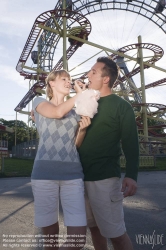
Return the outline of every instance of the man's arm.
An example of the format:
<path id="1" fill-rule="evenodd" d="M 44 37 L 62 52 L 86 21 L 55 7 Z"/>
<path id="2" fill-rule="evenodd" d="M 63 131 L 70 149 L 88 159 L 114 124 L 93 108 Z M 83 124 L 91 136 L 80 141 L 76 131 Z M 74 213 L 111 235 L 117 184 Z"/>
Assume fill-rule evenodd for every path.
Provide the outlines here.
<path id="1" fill-rule="evenodd" d="M 134 112 L 131 106 L 128 106 L 127 110 L 123 114 L 121 120 L 121 133 L 122 147 L 126 160 L 126 173 L 122 183 L 122 192 L 124 193 L 124 197 L 131 196 L 135 194 L 137 189 L 137 179 L 139 163 L 139 146 L 138 139 L 137 126 L 136 124 Z"/>

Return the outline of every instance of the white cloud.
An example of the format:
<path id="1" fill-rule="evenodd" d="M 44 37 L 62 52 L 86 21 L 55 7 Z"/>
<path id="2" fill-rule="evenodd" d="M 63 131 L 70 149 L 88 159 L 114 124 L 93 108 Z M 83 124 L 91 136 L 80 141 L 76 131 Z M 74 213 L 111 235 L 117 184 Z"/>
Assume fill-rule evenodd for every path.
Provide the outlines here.
<path id="1" fill-rule="evenodd" d="M 47 11 L 47 5 L 49 9 L 53 9 L 55 5 L 55 1 L 51 0 L 47 0 L 47 4 L 46 5 L 44 1 L 35 0 L 34 2 L 27 0 L 15 0 L 12 4 L 11 0 L 1 0 L 0 17 L 0 24 L 1 22 L 0 30 L 0 34 L 4 34 L 10 37 L 11 36 L 16 36 L 22 38 L 26 37 L 30 31 L 35 20 L 41 13 Z"/>
<path id="2" fill-rule="evenodd" d="M 16 70 L 16 69 L 10 66 L 6 65 L 0 65 L 0 72 L 4 73 L 3 74 L 3 81 L 8 81 L 13 82 L 14 85 L 19 85 L 21 87 L 28 89 L 28 82 L 26 81 L 24 81 L 23 77 L 19 75 L 19 74 Z"/>
<path id="3" fill-rule="evenodd" d="M 20 101 L 28 90 L 28 80 L 25 81 L 23 77 L 19 75 L 15 68 L 25 44 L 35 19 L 42 13 L 48 10 L 54 9 L 57 1 L 53 0 L 34 0 L 36 1 L 28 0 L 0 0 L 1 4 L 0 13 L 0 37 L 1 43 L 0 48 L 1 58 L 0 62 L 1 82 L 1 102 L 2 98 L 3 92 L 7 93 L 11 100 L 10 109 L 7 109 L 7 105 L 3 105 L 3 109 L 0 113 L 6 113 L 11 114 L 14 108 Z M 93 28 L 88 40 L 112 49 L 117 49 L 132 43 L 138 43 L 138 35 L 142 35 L 143 42 L 153 43 L 165 48 L 165 35 L 156 25 L 139 15 L 133 14 L 129 12 L 114 10 L 109 10 L 107 11 L 97 12 L 86 16 L 91 22 Z M 71 69 L 91 56 L 101 50 L 84 44 L 69 60 L 69 69 Z M 153 102 L 166 103 L 165 92 L 165 87 L 161 88 L 158 87 L 147 91 L 147 102 Z M 145 70 L 146 84 L 153 82 L 155 79 L 159 79 L 166 77 L 165 74 L 153 69 Z M 82 71 L 89 70 L 96 60 L 96 57 L 77 68 L 73 74 Z M 55 61 L 58 61 L 62 54 L 62 51 L 60 45 L 55 53 Z M 165 57 L 155 64 L 166 68 L 166 61 Z M 27 66 L 31 66 L 32 61 L 28 59 Z M 140 78 L 138 74 L 137 79 L 140 87 Z M 7 96 L 3 97 L 4 104 Z M 147 1 L 151 4 L 150 0 Z M 101 55 L 100 53 L 97 57 Z"/>
<path id="4" fill-rule="evenodd" d="M 4 61 L 5 60 L 9 61 L 11 57 L 10 56 L 9 48 L 8 50 L 5 46 L 1 45 L 0 46 L 0 55 L 1 55 L 0 59 L 0 63 L 2 63 L 3 65 Z"/>

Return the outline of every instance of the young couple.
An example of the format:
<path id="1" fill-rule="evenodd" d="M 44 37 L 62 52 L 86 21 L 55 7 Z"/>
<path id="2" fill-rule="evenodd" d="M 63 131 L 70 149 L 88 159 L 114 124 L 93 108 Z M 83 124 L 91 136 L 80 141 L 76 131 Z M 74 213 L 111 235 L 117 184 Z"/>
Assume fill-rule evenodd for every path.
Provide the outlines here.
<path id="1" fill-rule="evenodd" d="M 136 179 L 137 181 L 139 151 L 137 130 L 134 113 L 130 104 L 121 98 L 112 93 L 112 87 L 118 76 L 119 72 L 116 63 L 107 57 L 100 57 L 88 73 L 89 84 L 89 88 L 100 91 L 100 96 L 98 112 L 91 121 L 88 117 L 79 117 L 73 109 L 77 96 L 81 94 L 82 90 L 77 83 L 75 85 L 76 95 L 68 100 L 64 102 L 64 97 L 69 94 L 71 86 L 70 75 L 64 70 L 52 72 L 47 76 L 47 94 L 50 100 L 50 102 L 38 96 L 34 101 L 33 107 L 37 129 L 40 137 L 38 149 L 34 164 L 31 178 L 35 209 L 35 226 L 41 227 L 44 235 L 49 235 L 49 239 L 58 242 L 58 235 L 59 231 L 58 218 L 59 196 L 60 196 L 64 217 L 64 223 L 67 228 L 67 233 L 68 237 L 62 246 L 46 247 L 45 250 L 53 249 L 70 250 L 82 249 L 86 239 L 86 227 L 87 225 L 90 229 L 95 250 L 107 250 L 107 243 L 106 238 L 110 238 L 115 250 L 132 250 L 133 248 L 125 227 L 122 202 L 124 197 L 130 196 L 135 194 L 137 188 Z M 121 154 L 121 148 L 121 144 L 126 160 L 126 174 L 121 184 L 121 179 L 119 159 Z M 67 244 L 69 239 L 73 239 L 74 244 Z M 84 185 L 85 187 L 86 198 L 84 201 Z"/>

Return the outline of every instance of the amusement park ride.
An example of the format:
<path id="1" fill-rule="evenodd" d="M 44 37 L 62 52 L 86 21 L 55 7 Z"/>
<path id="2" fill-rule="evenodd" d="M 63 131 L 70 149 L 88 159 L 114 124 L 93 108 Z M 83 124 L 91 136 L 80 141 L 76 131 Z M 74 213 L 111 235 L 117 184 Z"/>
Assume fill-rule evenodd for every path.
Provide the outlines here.
<path id="1" fill-rule="evenodd" d="M 110 1 L 104 0 L 95 1 L 83 0 L 58 0 L 54 9 L 43 13 L 36 18 L 17 64 L 16 69 L 24 79 L 28 79 L 30 83 L 30 89 L 17 106 L 14 111 L 30 115 L 29 112 L 23 110 L 26 106 L 35 96 L 45 94 L 45 79 L 48 73 L 53 70 L 66 69 L 72 74 L 72 70 L 68 67 L 73 55 L 85 44 L 99 49 L 114 60 L 119 65 L 121 73 L 113 88 L 113 92 L 117 94 L 131 103 L 134 109 L 139 133 L 141 154 L 152 154 L 155 150 L 157 143 L 166 155 L 166 134 L 164 130 L 166 127 L 166 105 L 153 103 L 146 103 L 146 97 L 145 90 L 152 87 L 161 86 L 166 82 L 166 78 L 160 79 L 145 86 L 144 69 L 153 68 L 166 73 L 166 69 L 160 68 L 154 64 L 163 56 L 164 52 L 160 46 L 149 43 L 142 43 L 141 35 L 138 38 L 138 43 L 127 45 L 117 50 L 105 47 L 90 41 L 89 36 L 92 30 L 92 26 L 88 18 L 89 15 L 99 11 L 112 10 L 119 10 L 131 12 L 142 16 L 148 19 L 160 28 L 166 34 L 166 0 L 151 0 L 149 5 L 148 1 L 120 0 L 114 0 Z M 58 45 L 62 40 L 63 50 L 63 56 L 54 64 Z M 140 72 L 140 88 L 137 87 L 132 77 Z M 129 70 L 126 62 L 130 61 L 134 63 L 133 69 Z M 30 57 L 33 62 L 33 68 L 26 65 Z M 80 72 L 79 78 L 85 78 L 87 72 Z M 143 56 L 146 52 L 147 51 L 152 55 L 147 58 Z M 131 56 L 131 51 L 135 53 L 135 56 Z M 153 121 L 150 127 L 148 121 Z M 149 152 L 149 142 L 152 146 Z M 75 74 L 72 78 L 76 78 Z M 35 46 L 38 49 L 34 50 Z"/>

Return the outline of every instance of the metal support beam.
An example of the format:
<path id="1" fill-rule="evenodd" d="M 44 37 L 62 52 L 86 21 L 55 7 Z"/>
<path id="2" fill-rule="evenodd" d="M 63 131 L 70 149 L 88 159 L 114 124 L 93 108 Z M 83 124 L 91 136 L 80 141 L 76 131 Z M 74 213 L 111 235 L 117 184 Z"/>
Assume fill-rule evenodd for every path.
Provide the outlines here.
<path id="1" fill-rule="evenodd" d="M 32 112 L 25 111 L 20 110 L 19 113 L 29 115 L 30 117 L 31 113 Z"/>
<path id="2" fill-rule="evenodd" d="M 93 43 L 75 36 L 67 34 L 67 37 L 69 37 L 76 40 L 89 45 L 112 53 L 118 55 L 122 57 L 124 57 L 137 62 L 138 61 L 137 58 L 134 58 L 123 53 L 118 51 L 116 51 L 106 47 Z M 161 71 L 166 73 L 166 69 L 161 68 L 147 62 L 143 62 L 143 64 Z M 46 27 L 43 25 L 39 24 L 38 27 L 40 27 L 40 28 L 48 30 L 54 33 L 58 34 L 60 33 L 56 30 L 51 28 Z"/>
<path id="3" fill-rule="evenodd" d="M 63 21 L 63 69 L 66 69 L 67 71 L 67 61 L 66 57 L 67 59 L 66 50 L 66 36 L 67 38 L 66 34 L 67 30 L 66 32 L 66 13 L 64 10 Z M 66 7 L 66 0 L 63 0 L 63 8 L 65 11 Z"/>
<path id="4" fill-rule="evenodd" d="M 53 14 L 51 15 L 53 19 L 58 31 L 59 31 L 60 36 L 62 36 L 62 30 L 60 26 L 55 18 Z"/>
<path id="5" fill-rule="evenodd" d="M 140 75 L 141 81 L 142 97 L 142 103 L 146 103 L 146 100 L 145 85 L 144 68 L 143 61 L 143 53 L 142 48 L 139 48 L 138 51 L 138 55 L 140 67 Z M 148 133 L 147 116 L 147 109 L 144 105 L 142 108 L 143 121 L 144 135 L 146 139 L 147 142 L 148 139 Z M 140 35 L 138 38 L 138 43 L 142 43 L 142 39 Z"/>
<path id="6" fill-rule="evenodd" d="M 36 72 L 39 74 L 40 73 L 45 74 L 49 74 L 49 72 L 44 71 L 38 68 L 38 69 L 30 67 L 23 65 L 22 64 L 22 68 L 28 69 Z"/>
<path id="7" fill-rule="evenodd" d="M 17 112 L 16 110 L 16 114 L 15 127 L 15 147 L 17 143 Z"/>
<path id="8" fill-rule="evenodd" d="M 46 93 L 45 90 L 40 89 L 42 88 L 38 88 L 37 87 L 36 92 L 40 94 L 45 94 Z"/>
<path id="9" fill-rule="evenodd" d="M 70 70 L 68 71 L 70 72 L 82 65 L 86 62 L 93 58 L 94 57 L 104 51 L 102 49 L 101 51 L 92 56 L 78 65 Z"/>
<path id="10" fill-rule="evenodd" d="M 37 58 L 38 56 L 37 61 L 37 70 L 39 70 L 40 69 L 39 64 L 39 62 L 41 55 L 39 43 L 38 41 L 38 47 L 37 45 L 38 49 L 37 52 L 38 50 Z M 37 81 L 39 81 L 39 72 L 37 72 Z"/>

